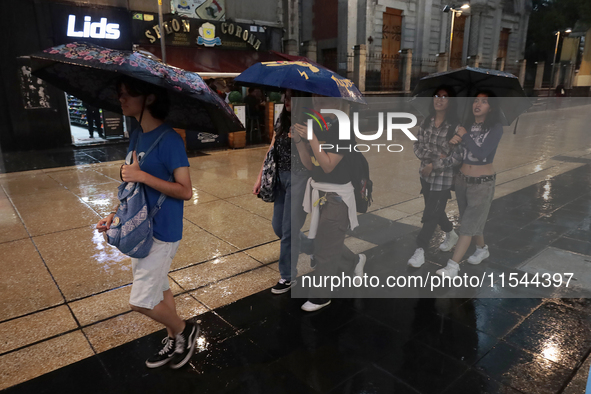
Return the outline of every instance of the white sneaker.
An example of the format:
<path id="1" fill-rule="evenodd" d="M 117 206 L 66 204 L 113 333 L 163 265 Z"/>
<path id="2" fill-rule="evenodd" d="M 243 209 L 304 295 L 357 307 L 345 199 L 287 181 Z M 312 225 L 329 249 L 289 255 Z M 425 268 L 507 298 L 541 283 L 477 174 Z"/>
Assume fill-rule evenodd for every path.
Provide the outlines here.
<path id="1" fill-rule="evenodd" d="M 490 256 L 490 255 L 487 244 L 485 246 L 481 248 L 477 246 L 476 245 L 476 250 L 473 255 L 468 258 L 467 262 L 474 265 L 480 264 L 482 261 Z"/>
<path id="2" fill-rule="evenodd" d="M 307 302 L 301 306 L 301 309 L 307 312 L 311 312 L 319 310 L 327 306 L 332 302 L 329 299 L 326 303 L 318 304 L 313 303 L 309 301 L 305 301 Z"/>
<path id="3" fill-rule="evenodd" d="M 424 255 L 424 249 L 422 248 L 417 248 L 415 252 L 412 257 L 408 260 L 408 265 L 417 268 L 421 267 L 424 263 L 425 262 Z"/>
<path id="4" fill-rule="evenodd" d="M 363 254 L 359 254 L 359 261 L 356 266 L 354 270 L 355 276 L 358 277 L 363 277 L 364 271 L 364 266 L 366 262 L 366 256 Z"/>
<path id="5" fill-rule="evenodd" d="M 439 249 L 446 252 L 451 250 L 456 244 L 459 238 L 458 234 L 452 229 L 451 231 L 446 233 L 445 239 L 443 243 L 439 246 Z"/>
<path id="6" fill-rule="evenodd" d="M 454 261 L 450 259 L 449 259 L 447 263 L 446 267 L 440 269 L 436 271 L 436 274 L 441 276 L 444 277 L 448 276 L 452 278 L 458 276 L 459 268 L 459 264 Z"/>

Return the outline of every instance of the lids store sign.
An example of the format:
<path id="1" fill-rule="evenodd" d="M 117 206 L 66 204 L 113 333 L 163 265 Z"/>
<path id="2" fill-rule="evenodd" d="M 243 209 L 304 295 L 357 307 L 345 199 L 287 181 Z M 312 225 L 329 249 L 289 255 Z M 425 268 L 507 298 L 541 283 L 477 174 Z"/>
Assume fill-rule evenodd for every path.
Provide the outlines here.
<path id="1" fill-rule="evenodd" d="M 87 40 L 102 46 L 115 49 L 130 49 L 132 45 L 130 31 L 130 13 L 125 9 L 110 7 L 86 7 L 50 2 L 49 7 L 53 31 L 52 37 L 55 43 L 66 43 L 83 40 Z"/>
<path id="2" fill-rule="evenodd" d="M 100 18 L 100 22 L 92 22 L 91 16 L 84 16 L 83 28 L 81 30 L 76 28 L 76 15 L 69 15 L 68 19 L 67 32 L 67 37 L 77 37 L 103 39 L 111 39 L 115 40 L 120 38 L 119 23 L 108 23 L 107 18 Z"/>
<path id="3" fill-rule="evenodd" d="M 147 24 L 146 19 L 143 13 L 142 20 L 134 13 L 133 20 L 133 31 L 137 41 L 144 44 L 156 44 L 164 35 L 167 45 L 178 46 L 198 46 L 213 47 L 217 46 L 228 49 L 261 50 L 266 50 L 265 38 L 267 33 L 267 28 L 262 26 L 226 22 L 222 22 L 180 19 L 169 16 L 163 24 L 163 32 L 155 20 Z"/>

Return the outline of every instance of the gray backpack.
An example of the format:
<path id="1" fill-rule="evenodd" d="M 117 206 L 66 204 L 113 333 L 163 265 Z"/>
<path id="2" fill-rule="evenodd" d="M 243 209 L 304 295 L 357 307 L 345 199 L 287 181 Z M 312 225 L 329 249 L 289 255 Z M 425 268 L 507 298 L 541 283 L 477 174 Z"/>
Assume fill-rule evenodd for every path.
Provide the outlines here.
<path id="1" fill-rule="evenodd" d="M 134 183 L 122 182 L 118 188 L 118 197 L 120 204 L 109 230 L 106 231 L 107 242 L 116 247 L 123 253 L 133 258 L 143 258 L 148 256 L 153 243 L 153 218 L 157 214 L 166 198 L 166 194 L 161 194 L 155 206 L 148 212 L 147 198 L 145 192 L 145 186 L 141 183 Z M 140 166 L 145 160 L 149 153 L 153 150 L 168 131 L 165 131 L 159 136 L 145 153 L 139 162 Z M 172 174 L 169 181 L 173 179 Z"/>

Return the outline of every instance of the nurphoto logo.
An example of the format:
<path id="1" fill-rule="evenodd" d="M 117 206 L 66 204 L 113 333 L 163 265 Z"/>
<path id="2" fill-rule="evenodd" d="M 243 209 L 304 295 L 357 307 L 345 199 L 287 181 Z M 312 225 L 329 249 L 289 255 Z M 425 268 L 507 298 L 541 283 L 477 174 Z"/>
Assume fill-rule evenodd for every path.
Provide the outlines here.
<path id="1" fill-rule="evenodd" d="M 326 121 L 322 114 L 331 114 L 335 115 L 338 121 L 339 133 L 339 141 L 350 142 L 337 145 L 322 143 L 319 148 L 328 150 L 333 149 L 337 151 L 346 151 L 367 152 L 371 150 L 377 150 L 378 152 L 383 148 L 389 152 L 403 152 L 403 146 L 399 144 L 380 144 L 376 143 L 368 144 L 351 144 L 351 124 L 349 116 L 343 111 L 335 109 L 321 109 L 319 112 L 307 107 L 303 108 L 311 112 L 304 113 L 312 118 L 307 120 L 307 137 L 310 141 L 313 137 L 313 132 L 314 120 L 322 130 L 328 130 L 328 126 Z M 405 112 L 398 112 L 378 113 L 378 127 L 376 132 L 372 134 L 362 133 L 359 128 L 359 112 L 353 112 L 353 131 L 356 138 L 362 141 L 375 141 L 382 137 L 384 130 L 384 118 L 386 121 L 386 137 L 388 141 L 392 141 L 395 129 L 401 131 L 412 141 L 416 141 L 418 139 L 408 130 L 417 125 L 417 119 L 415 115 Z M 409 119 L 410 123 L 397 123 L 402 119 Z"/>

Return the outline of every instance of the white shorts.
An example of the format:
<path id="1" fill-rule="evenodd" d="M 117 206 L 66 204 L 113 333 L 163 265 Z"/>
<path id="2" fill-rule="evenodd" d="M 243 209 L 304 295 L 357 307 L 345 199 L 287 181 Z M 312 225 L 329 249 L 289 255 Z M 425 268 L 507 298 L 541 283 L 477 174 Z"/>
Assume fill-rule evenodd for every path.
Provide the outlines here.
<path id="1" fill-rule="evenodd" d="M 132 258 L 133 283 L 129 303 L 132 305 L 148 309 L 152 309 L 163 300 L 163 292 L 169 290 L 168 272 L 172 261 L 178 249 L 180 241 L 174 242 L 164 242 L 154 238 L 153 244 L 147 257 L 139 259 Z"/>

